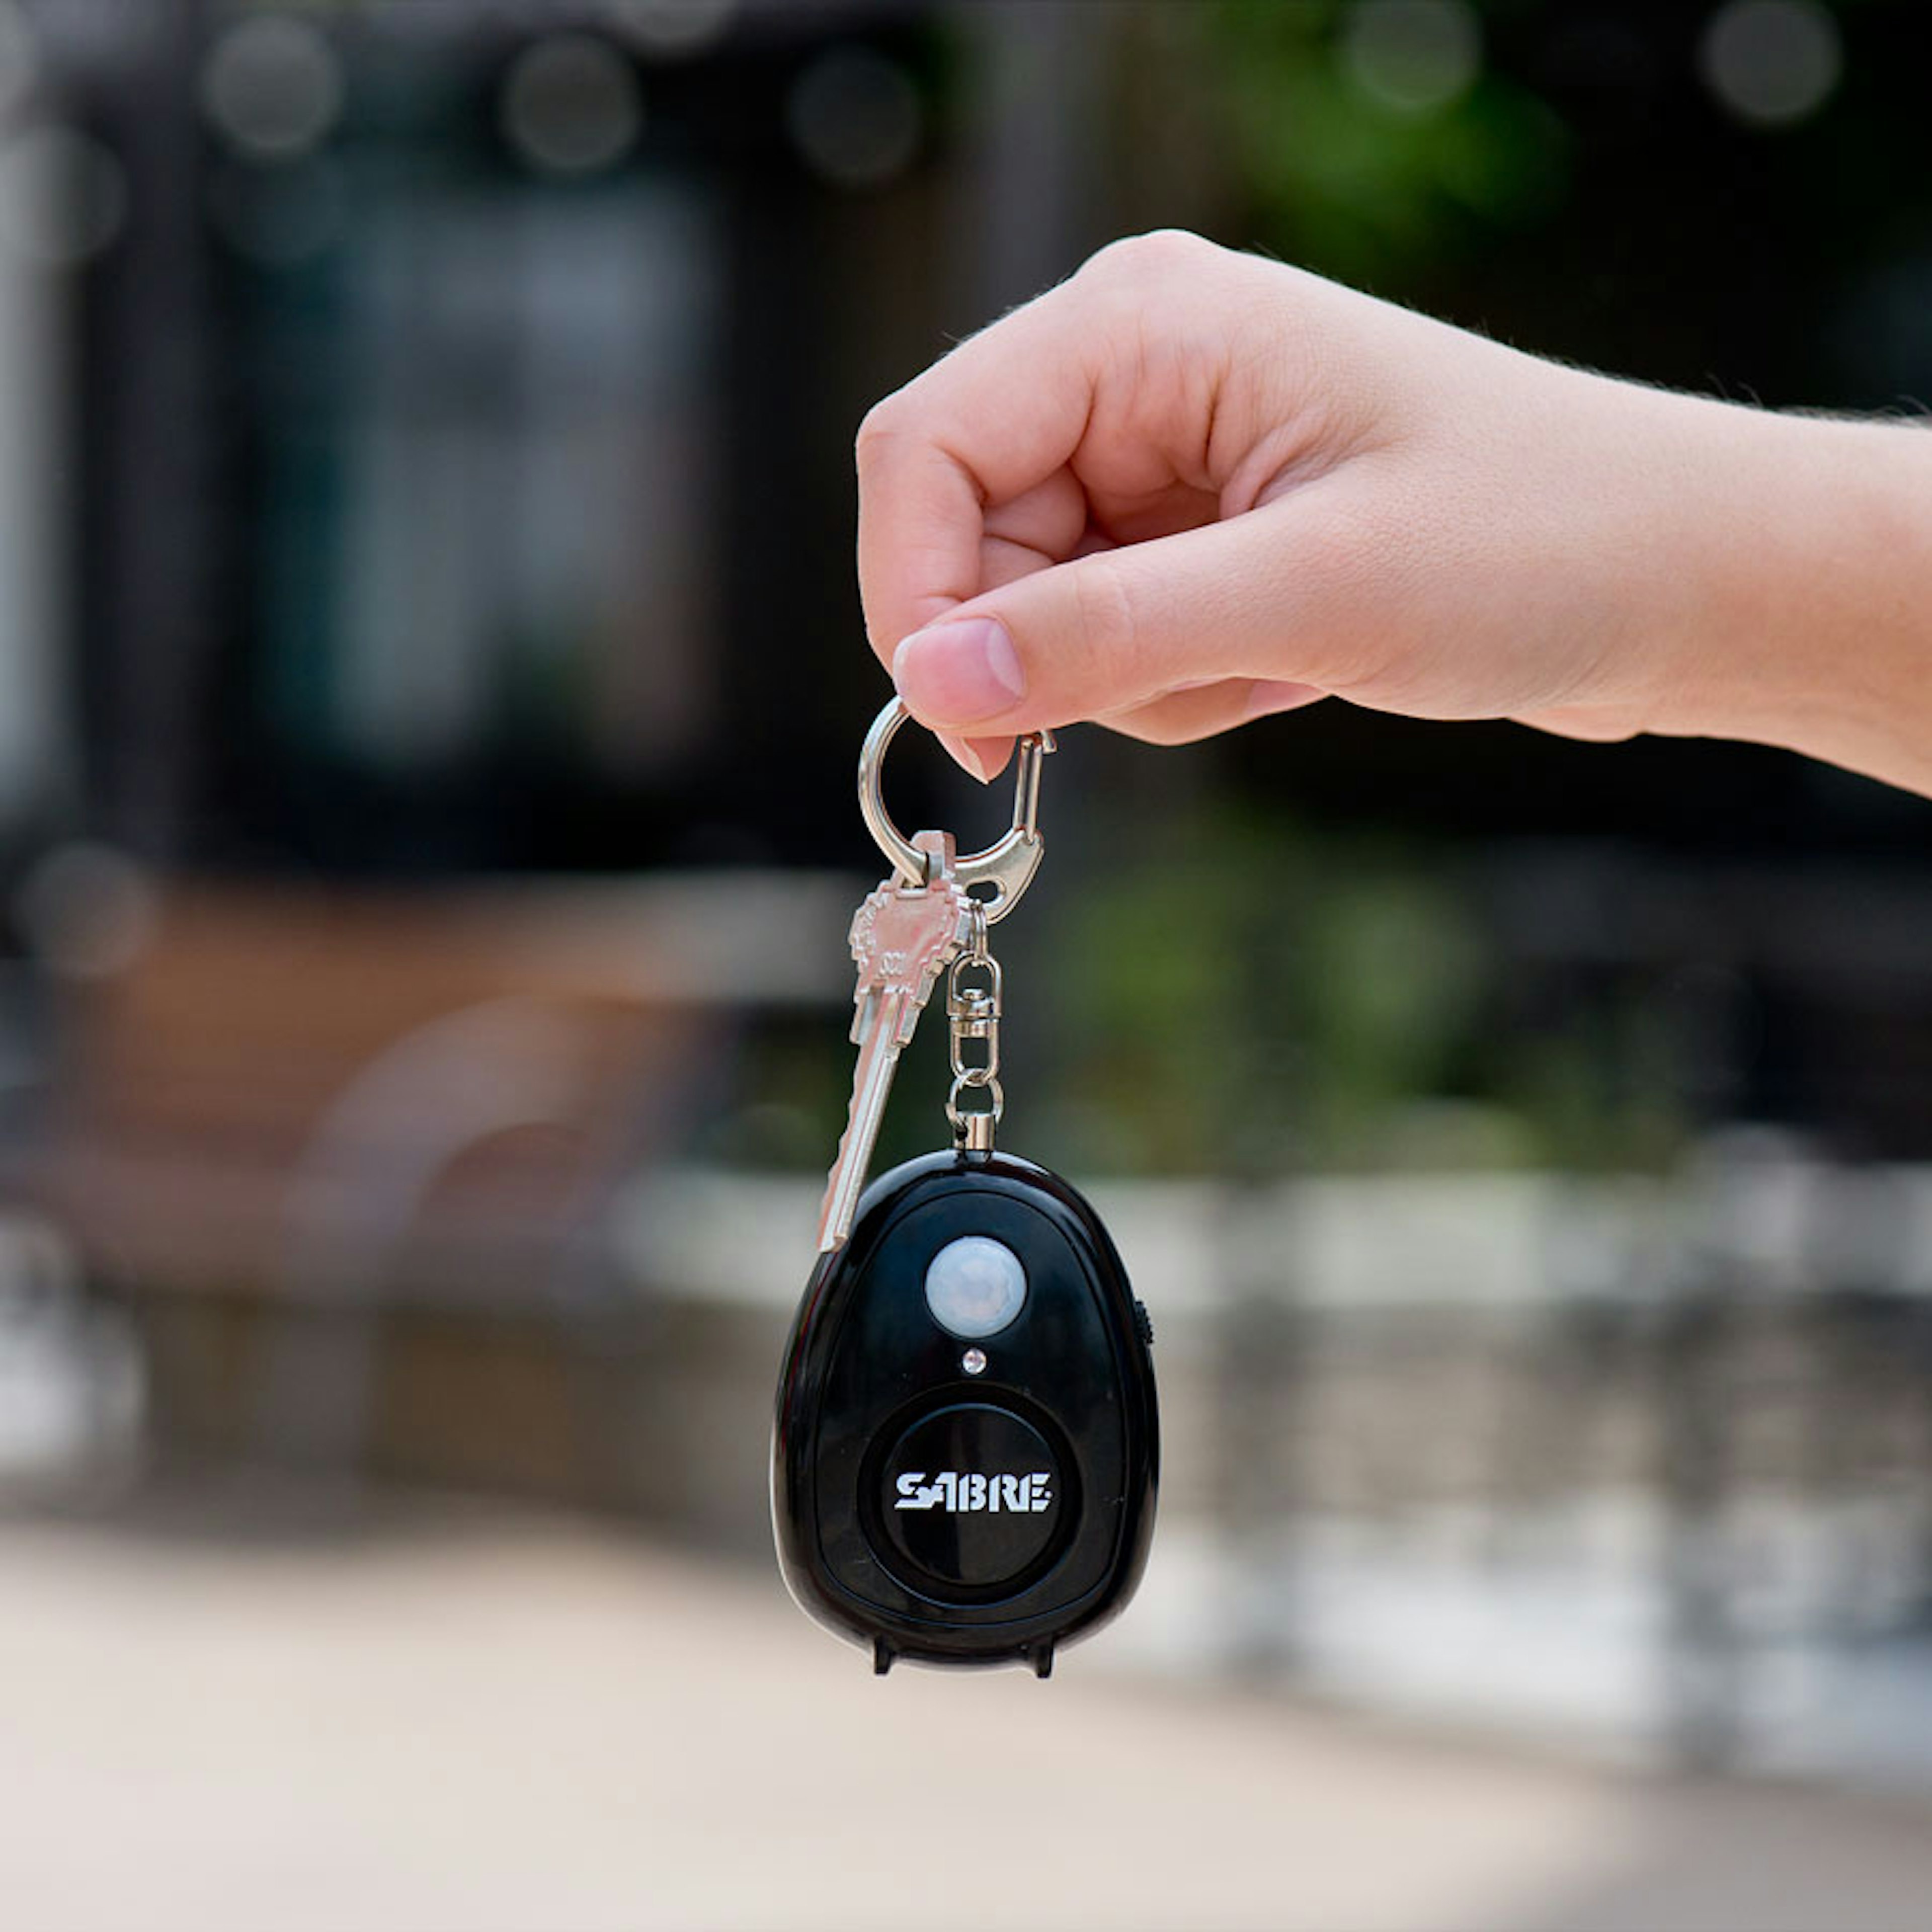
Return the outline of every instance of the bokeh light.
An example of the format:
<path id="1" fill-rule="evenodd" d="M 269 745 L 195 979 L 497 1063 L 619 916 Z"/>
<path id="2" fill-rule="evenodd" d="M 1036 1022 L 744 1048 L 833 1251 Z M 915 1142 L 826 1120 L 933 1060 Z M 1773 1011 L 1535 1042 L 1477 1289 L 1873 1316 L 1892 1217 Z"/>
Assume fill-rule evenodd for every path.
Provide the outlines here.
<path id="1" fill-rule="evenodd" d="M 644 106 L 638 80 L 628 62 L 607 41 L 593 35 L 570 34 L 541 40 L 519 56 L 505 79 L 502 100 L 502 123 L 507 137 L 523 157 L 540 172 L 560 176 L 588 175 L 611 166 L 633 146 L 643 127 Z"/>
<path id="2" fill-rule="evenodd" d="M 891 181 L 910 164 L 920 145 L 923 116 L 918 88 L 902 66 L 879 52 L 861 46 L 844 46 L 821 54 L 803 70 L 793 86 L 787 105 L 787 124 L 799 151 L 814 172 L 832 184 L 854 190 L 876 188 Z"/>
<path id="3" fill-rule="evenodd" d="M 212 124 L 226 140 L 246 154 L 264 160 L 280 160 L 300 155 L 326 137 L 340 109 L 344 86 L 339 59 L 324 32 L 307 19 L 272 13 L 241 20 L 226 29 L 212 46 L 202 72 L 201 94 L 203 109 Z"/>
<path id="4" fill-rule="evenodd" d="M 71 126 L 51 123 L 30 126 L 0 145 L 0 243 L 20 260 L 52 268 L 78 266 L 105 249 L 118 233 L 127 212 L 128 188 L 124 170 L 112 152 L 91 135 Z"/>
<path id="5" fill-rule="evenodd" d="M 159 904 L 154 884 L 146 869 L 128 854 L 112 847 L 92 842 L 77 842 L 54 847 L 36 862 L 16 890 L 13 910 L 38 956 L 59 975 L 80 979 L 103 979 L 123 970 L 140 957 L 155 932 Z"/>
<path id="6" fill-rule="evenodd" d="M 613 26 L 626 35 L 643 52 L 663 58 L 689 58 L 716 44 L 729 30 L 736 10 L 736 0 L 612 0 L 609 16 Z"/>
<path id="7" fill-rule="evenodd" d="M 1844 58 L 1838 26 L 1830 14 L 1815 0 L 1731 0 L 1712 17 L 1699 45 L 1699 70 L 1713 94 L 1738 121 L 1768 128 L 1794 125 L 1814 116 L 1831 97 L 1840 80 Z"/>
<path id="8" fill-rule="evenodd" d="M 1342 51 L 1346 70 L 1364 92 L 1384 106 L 1402 113 L 1426 113 L 1446 106 L 1467 92 L 1480 70 L 1482 30 L 1474 9 L 1463 0 L 1359 0 L 1348 12 L 1342 29 Z"/>

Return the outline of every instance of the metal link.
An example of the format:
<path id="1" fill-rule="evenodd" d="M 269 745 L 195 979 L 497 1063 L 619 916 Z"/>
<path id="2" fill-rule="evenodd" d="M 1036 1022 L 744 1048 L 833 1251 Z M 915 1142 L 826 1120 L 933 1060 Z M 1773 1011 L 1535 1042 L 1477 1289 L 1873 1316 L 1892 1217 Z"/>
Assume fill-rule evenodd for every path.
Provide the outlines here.
<path id="1" fill-rule="evenodd" d="M 972 1151 L 991 1151 L 994 1129 L 1004 1112 L 1004 1094 L 998 1077 L 1000 1063 L 999 1028 L 1003 986 L 1002 970 L 988 947 L 988 916 L 984 905 L 975 899 L 968 940 L 949 969 L 946 1001 L 952 1082 L 945 1106 L 958 1147 Z M 969 1064 L 964 1052 L 968 1041 L 983 1042 L 986 1052 L 978 1064 Z M 970 1094 L 985 1094 L 986 1106 L 962 1106 L 961 1102 Z M 969 972 L 983 975 L 982 984 L 968 983 Z"/>
<path id="2" fill-rule="evenodd" d="M 1042 760 L 1056 748 L 1052 732 L 1042 730 L 1024 735 L 1017 740 L 1014 804 L 1011 826 L 1005 835 L 983 851 L 956 856 L 953 873 L 963 886 L 991 886 L 991 895 L 985 902 L 988 922 L 998 922 L 1016 904 L 1038 868 L 1045 848 L 1037 819 Z M 863 744 L 858 770 L 858 800 L 865 822 L 898 875 L 914 887 L 931 881 L 929 857 L 898 830 L 886 809 L 880 788 L 883 760 L 892 738 L 910 715 L 896 697 L 879 712 Z"/>

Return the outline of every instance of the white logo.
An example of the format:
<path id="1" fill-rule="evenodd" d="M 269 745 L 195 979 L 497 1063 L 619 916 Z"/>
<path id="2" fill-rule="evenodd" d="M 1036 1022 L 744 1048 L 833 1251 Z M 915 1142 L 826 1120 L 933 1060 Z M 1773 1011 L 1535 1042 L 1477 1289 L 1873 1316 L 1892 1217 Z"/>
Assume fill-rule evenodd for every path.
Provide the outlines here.
<path id="1" fill-rule="evenodd" d="M 1040 1513 L 1051 1508 L 1053 1500 L 1048 1472 L 997 1475 L 946 1471 L 938 1472 L 928 1481 L 924 1472 L 909 1472 L 898 1477 L 896 1510 L 926 1510 L 939 1507 L 949 1512 Z"/>

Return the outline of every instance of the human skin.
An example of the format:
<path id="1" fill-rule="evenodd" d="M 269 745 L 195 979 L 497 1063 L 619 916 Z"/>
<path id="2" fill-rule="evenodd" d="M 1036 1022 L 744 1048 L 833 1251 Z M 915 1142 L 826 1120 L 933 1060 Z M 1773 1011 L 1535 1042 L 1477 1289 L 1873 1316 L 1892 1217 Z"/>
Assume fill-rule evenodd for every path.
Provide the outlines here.
<path id="1" fill-rule="evenodd" d="M 1286 266 L 1170 231 L 1113 243 L 1065 282 L 974 337 L 869 412 L 858 436 L 860 581 L 869 639 L 910 708 L 976 777 L 998 772 L 1017 733 L 1091 718 L 1147 741 L 1176 744 L 1331 694 L 1372 709 L 1442 720 L 1505 718 L 1574 737 L 1609 741 L 1644 732 L 1739 739 L 1788 747 L 1932 795 L 1932 432 L 1916 424 L 1783 415 L 1627 382 L 1542 360 Z"/>

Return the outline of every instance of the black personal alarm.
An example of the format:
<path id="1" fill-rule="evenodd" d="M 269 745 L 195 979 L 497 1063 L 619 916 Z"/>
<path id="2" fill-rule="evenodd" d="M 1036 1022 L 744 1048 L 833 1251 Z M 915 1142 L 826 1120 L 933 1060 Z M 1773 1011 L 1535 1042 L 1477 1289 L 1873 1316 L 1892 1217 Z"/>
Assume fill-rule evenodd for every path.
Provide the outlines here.
<path id="1" fill-rule="evenodd" d="M 899 1658 L 940 1666 L 1024 1664 L 1047 1676 L 1059 1646 L 1097 1628 L 1124 1607 L 1143 1572 L 1152 1530 L 1159 1460 L 1150 1324 L 1100 1219 L 1071 1186 L 1045 1168 L 1001 1152 L 959 1150 L 916 1159 L 874 1180 L 860 1199 L 848 1240 L 820 1255 L 793 1328 L 778 1391 L 772 1460 L 773 1517 L 782 1572 L 797 1602 L 828 1629 L 869 1649 L 881 1675 Z"/>

